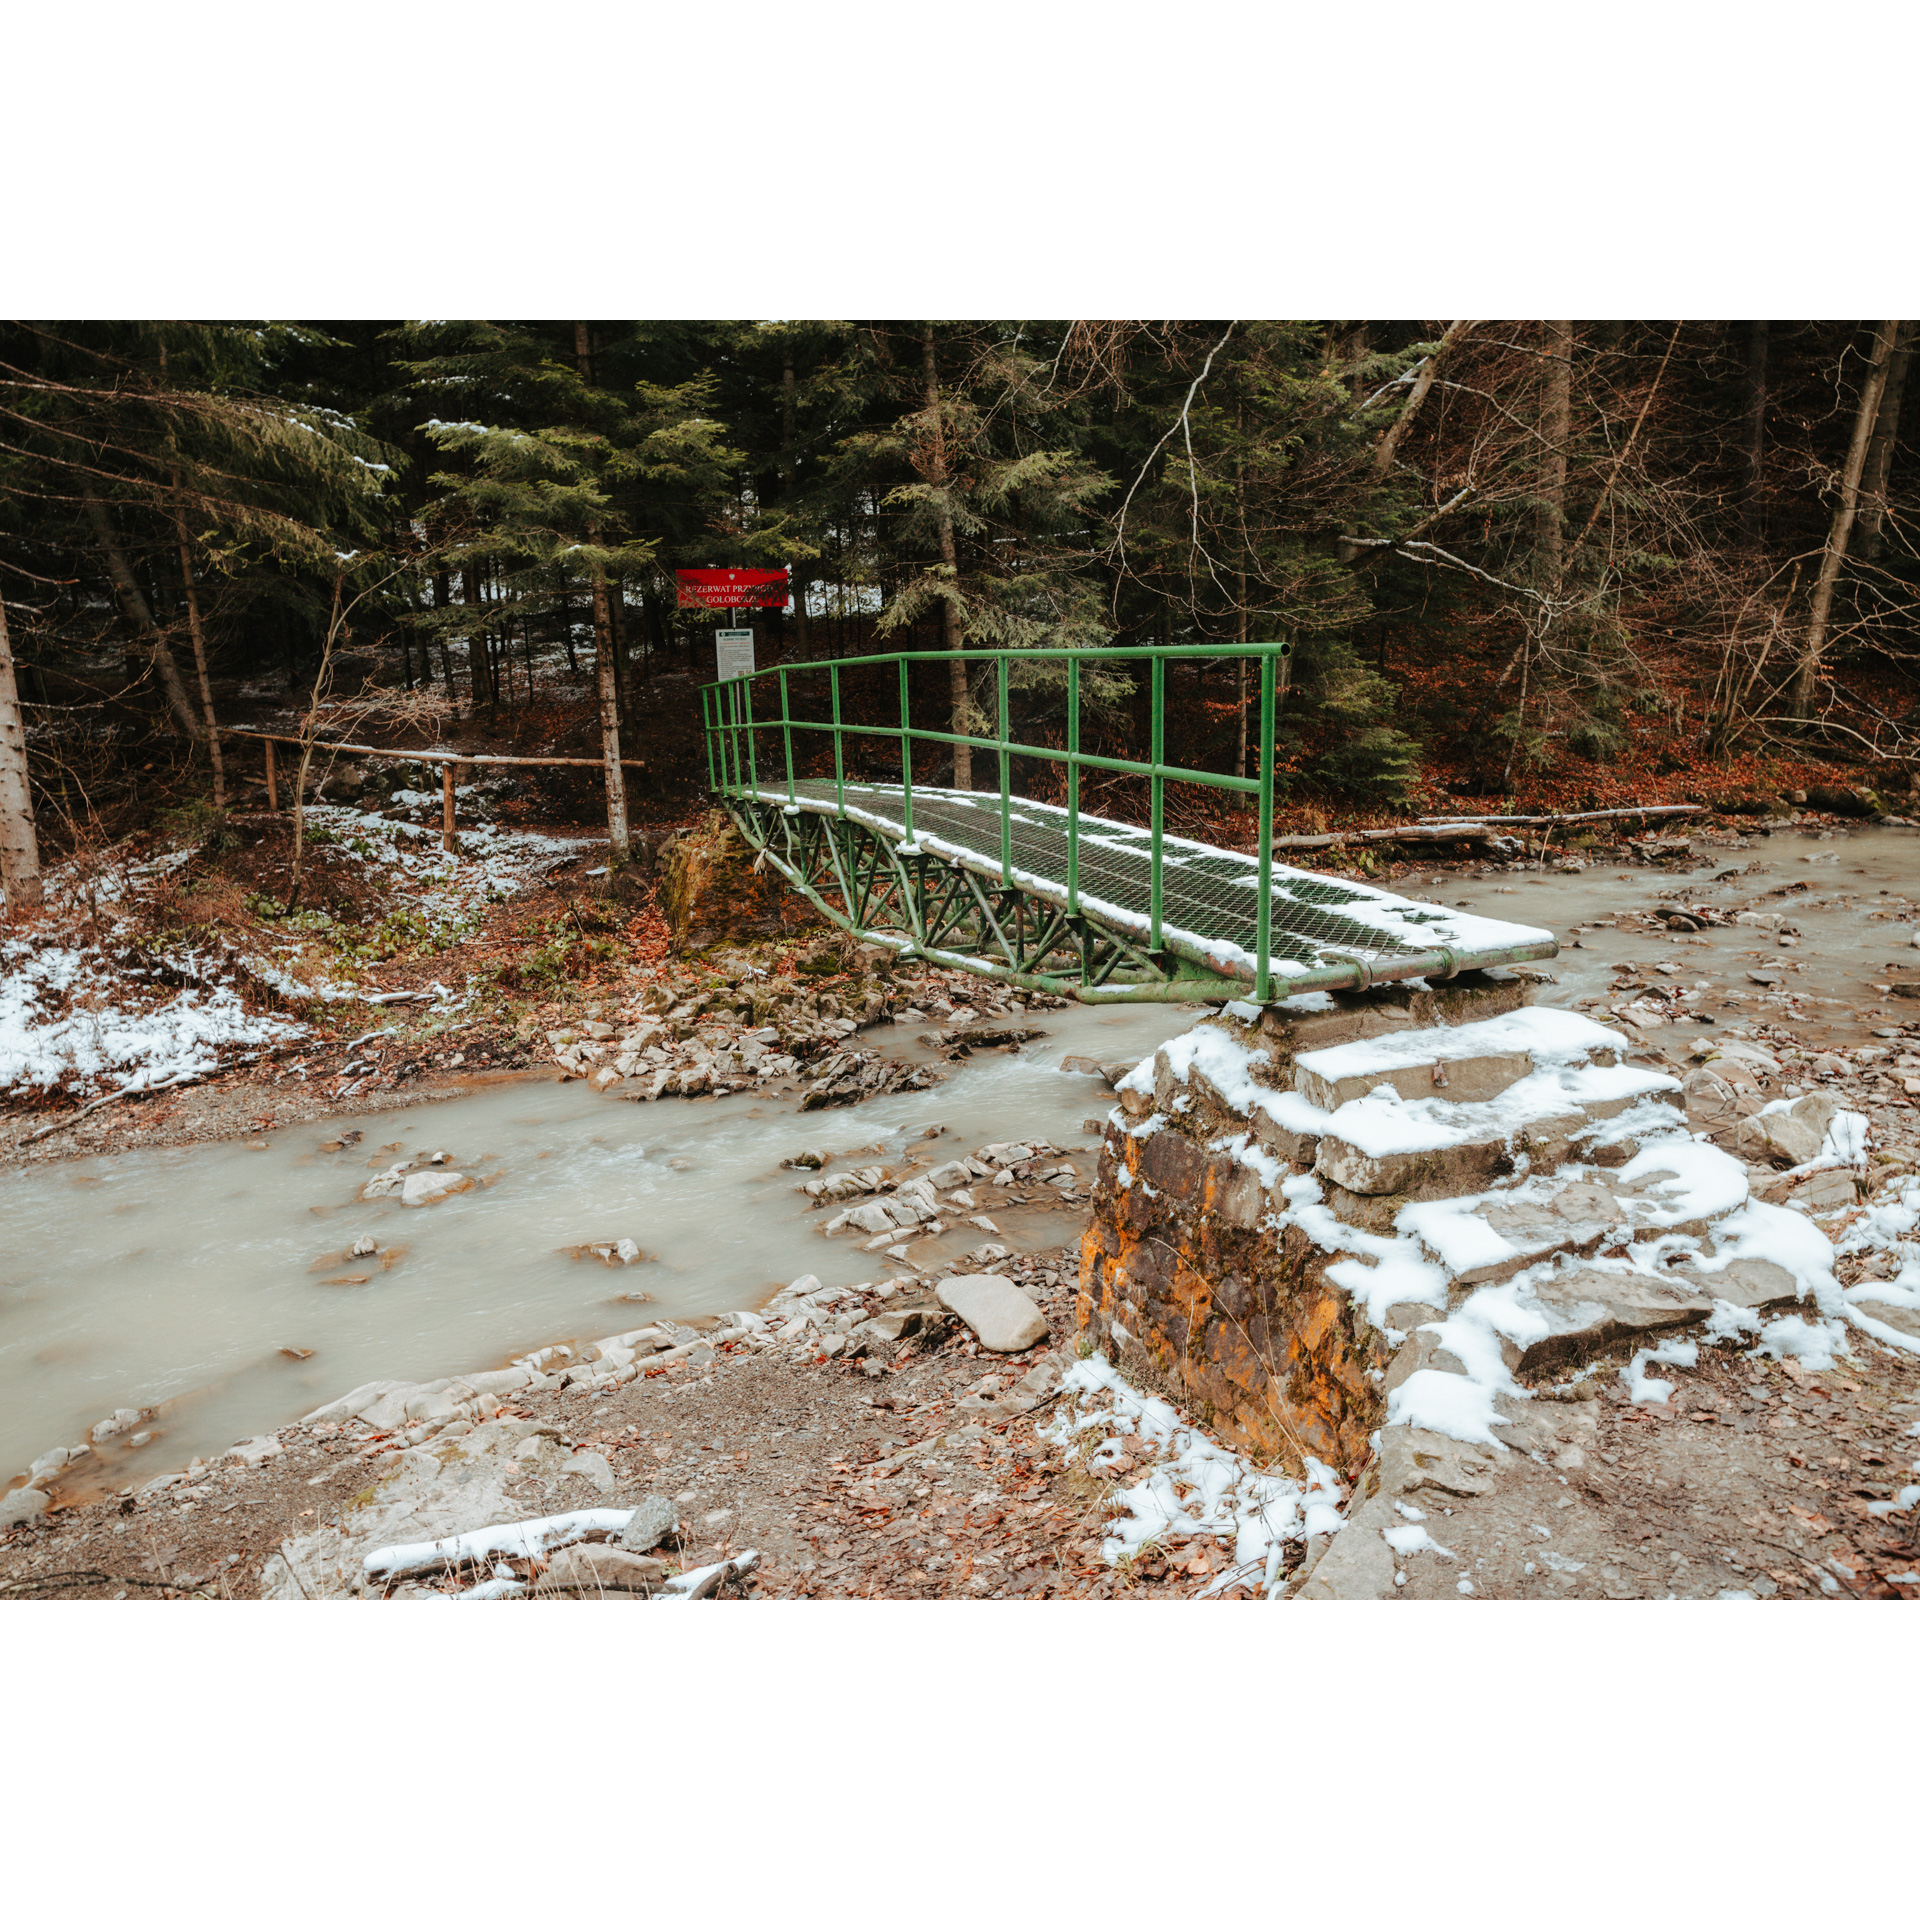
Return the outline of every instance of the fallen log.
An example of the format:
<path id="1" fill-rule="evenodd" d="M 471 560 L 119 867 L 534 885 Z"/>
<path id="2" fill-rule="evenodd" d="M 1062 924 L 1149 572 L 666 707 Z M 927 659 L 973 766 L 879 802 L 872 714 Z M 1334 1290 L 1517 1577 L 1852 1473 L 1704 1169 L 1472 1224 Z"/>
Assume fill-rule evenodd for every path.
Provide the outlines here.
<path id="1" fill-rule="evenodd" d="M 1480 824 L 1493 827 L 1548 826 L 1572 825 L 1618 818 L 1630 819 L 1700 813 L 1705 810 L 1697 804 L 1662 804 L 1643 807 L 1616 808 L 1574 813 L 1560 813 L 1530 816 L 1505 815 L 1485 816 L 1423 816 L 1421 826 Z"/>
<path id="2" fill-rule="evenodd" d="M 1484 841 L 1500 837 L 1493 825 L 1478 820 L 1455 823 L 1427 823 L 1397 828 L 1354 830 L 1313 835 L 1276 835 L 1271 843 L 1275 850 L 1304 850 L 1337 847 L 1351 843 L 1393 842 Z"/>
<path id="3" fill-rule="evenodd" d="M 92 1099 L 73 1112 L 42 1127 L 19 1142 L 22 1147 L 32 1144 L 83 1119 L 101 1107 L 129 1098 L 141 1098 L 151 1094 L 176 1090 L 199 1084 L 218 1075 L 252 1063 L 262 1057 L 256 1052 L 190 1074 L 142 1086 L 126 1088 Z"/>

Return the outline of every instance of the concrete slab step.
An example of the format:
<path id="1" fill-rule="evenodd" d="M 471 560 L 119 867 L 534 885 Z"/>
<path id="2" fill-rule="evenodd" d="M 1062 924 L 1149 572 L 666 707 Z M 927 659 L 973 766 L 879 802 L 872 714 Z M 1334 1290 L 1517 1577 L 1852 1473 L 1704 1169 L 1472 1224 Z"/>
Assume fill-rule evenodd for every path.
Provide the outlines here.
<path id="1" fill-rule="evenodd" d="M 1561 1186 L 1535 1179 L 1515 1189 L 1487 1194 L 1464 1205 L 1457 1201 L 1422 1202 L 1404 1206 L 1397 1223 L 1400 1234 L 1413 1239 L 1424 1257 L 1448 1273 L 1449 1299 L 1454 1305 L 1479 1288 L 1503 1284 L 1525 1269 L 1561 1254 L 1590 1252 L 1605 1242 L 1623 1239 L 1630 1231 L 1627 1211 L 1604 1185 L 1583 1181 Z"/>
<path id="2" fill-rule="evenodd" d="M 1714 1307 L 1714 1297 L 1683 1280 L 1654 1275 L 1623 1264 L 1570 1269 L 1531 1283 L 1532 1304 L 1546 1322 L 1548 1330 L 1525 1343 L 1513 1370 L 1523 1382 L 1705 1322 Z"/>
<path id="3" fill-rule="evenodd" d="M 1432 1098 L 1408 1101 L 1386 1086 L 1331 1113 L 1315 1148 L 1314 1169 L 1325 1179 L 1355 1194 L 1441 1198 L 1487 1190 L 1503 1173 L 1546 1170 L 1573 1154 L 1576 1136 L 1595 1123 L 1627 1114 L 1646 1100 L 1677 1108 L 1684 1101 L 1679 1082 L 1670 1075 L 1625 1065 L 1539 1068 L 1492 1100 L 1467 1104 Z"/>
<path id="4" fill-rule="evenodd" d="M 1619 1034 L 1581 1015 L 1557 1008 L 1524 1007 L 1462 1025 L 1409 1028 L 1301 1053 L 1295 1058 L 1293 1088 L 1328 1113 L 1382 1085 L 1392 1088 L 1406 1101 L 1436 1097 L 1462 1103 L 1489 1101 L 1538 1069 L 1618 1064 L 1626 1045 Z"/>
<path id="5" fill-rule="evenodd" d="M 1563 1255 L 1586 1254 L 1603 1247 L 1619 1251 L 1680 1233 L 1704 1242 L 1715 1225 L 1748 1204 L 1746 1170 L 1711 1144 L 1669 1132 L 1648 1144 L 1637 1158 L 1646 1163 L 1630 1180 L 1611 1168 L 1562 1168 L 1556 1176 L 1540 1176 L 1466 1200 L 1421 1201 L 1402 1205 L 1395 1224 L 1400 1235 L 1413 1240 L 1423 1257 L 1447 1272 L 1452 1304 L 1483 1287 L 1503 1284 L 1527 1268 Z M 1748 1305 L 1743 1291 L 1722 1295 Z"/>

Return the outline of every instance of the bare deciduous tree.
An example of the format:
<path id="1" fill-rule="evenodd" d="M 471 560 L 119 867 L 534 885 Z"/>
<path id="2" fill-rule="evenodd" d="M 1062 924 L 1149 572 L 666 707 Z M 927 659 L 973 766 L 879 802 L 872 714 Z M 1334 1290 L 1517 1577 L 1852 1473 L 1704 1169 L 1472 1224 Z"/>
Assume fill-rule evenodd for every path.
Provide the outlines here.
<path id="1" fill-rule="evenodd" d="M 4 887 L 9 918 L 19 920 L 38 911 L 44 900 L 23 723 L 16 684 L 4 600 L 0 597 L 0 886 Z"/>
<path id="2" fill-rule="evenodd" d="M 1810 603 L 1807 624 L 1791 692 L 1791 713 L 1796 720 L 1809 717 L 1829 642 L 1829 626 L 1835 587 L 1845 561 L 1860 498 L 1861 482 L 1887 379 L 1898 321 L 1878 321 L 1858 404 L 1853 434 Z"/>

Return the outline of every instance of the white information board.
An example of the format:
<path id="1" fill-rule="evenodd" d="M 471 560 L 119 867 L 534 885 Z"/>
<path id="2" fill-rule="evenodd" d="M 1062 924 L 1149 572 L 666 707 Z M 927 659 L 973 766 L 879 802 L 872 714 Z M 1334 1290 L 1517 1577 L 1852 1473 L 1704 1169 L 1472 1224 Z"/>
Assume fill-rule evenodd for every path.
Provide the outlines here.
<path id="1" fill-rule="evenodd" d="M 722 681 L 751 674 L 755 671 L 754 646 L 754 631 L 750 629 L 721 629 L 716 631 L 717 678 Z"/>

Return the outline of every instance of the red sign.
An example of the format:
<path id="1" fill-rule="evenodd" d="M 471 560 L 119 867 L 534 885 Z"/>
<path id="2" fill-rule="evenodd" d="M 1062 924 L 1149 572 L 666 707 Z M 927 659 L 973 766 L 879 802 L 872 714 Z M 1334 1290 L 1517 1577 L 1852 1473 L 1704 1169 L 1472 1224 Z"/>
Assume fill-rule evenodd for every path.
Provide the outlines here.
<path id="1" fill-rule="evenodd" d="M 792 589 L 786 569 L 733 568 L 729 569 L 677 569 L 678 603 L 682 608 L 785 608 Z"/>

